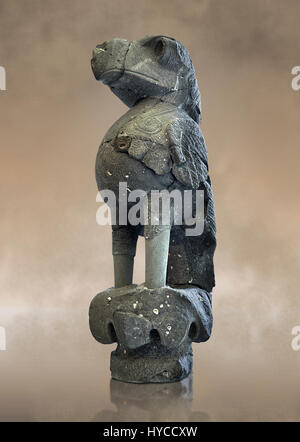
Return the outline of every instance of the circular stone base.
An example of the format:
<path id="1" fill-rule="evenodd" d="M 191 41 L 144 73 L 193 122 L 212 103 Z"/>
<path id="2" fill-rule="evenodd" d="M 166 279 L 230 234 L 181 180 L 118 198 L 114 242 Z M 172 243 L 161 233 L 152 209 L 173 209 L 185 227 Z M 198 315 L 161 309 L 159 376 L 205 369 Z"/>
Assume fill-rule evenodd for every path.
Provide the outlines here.
<path id="1" fill-rule="evenodd" d="M 134 352 L 134 354 L 126 353 L 119 347 L 111 353 L 111 362 L 110 366 L 112 378 L 120 381 L 134 383 L 168 383 L 180 381 L 186 377 L 191 373 L 193 362 L 193 357 L 191 345 L 185 355 L 167 355 L 158 354 L 164 350 L 160 349 L 156 356 L 138 355 Z"/>
<path id="2" fill-rule="evenodd" d="M 212 326 L 212 314 L 209 294 L 197 287 L 193 286 L 181 288 L 168 287 L 168 286 L 156 289 L 149 289 L 143 285 L 137 286 L 132 285 L 126 287 L 109 289 L 97 295 L 91 303 L 89 314 L 91 331 L 96 340 L 106 345 L 117 341 L 117 349 L 111 353 L 111 368 L 112 378 L 120 381 L 134 383 L 167 383 L 179 381 L 189 375 L 192 369 L 192 342 L 204 342 L 209 338 Z"/>

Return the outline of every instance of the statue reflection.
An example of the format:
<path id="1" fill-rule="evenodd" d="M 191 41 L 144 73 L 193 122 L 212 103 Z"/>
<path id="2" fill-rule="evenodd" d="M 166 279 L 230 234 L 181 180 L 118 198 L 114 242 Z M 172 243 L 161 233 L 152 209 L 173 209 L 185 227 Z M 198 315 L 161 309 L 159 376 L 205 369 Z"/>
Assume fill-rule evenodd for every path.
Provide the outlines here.
<path id="1" fill-rule="evenodd" d="M 116 406 L 116 410 L 102 410 L 94 416 L 93 421 L 157 421 L 168 422 L 183 421 L 196 422 L 209 421 L 210 419 L 207 413 L 192 410 L 192 402 L 193 382 L 192 375 L 179 382 L 166 384 L 135 384 L 125 383 L 114 380 L 110 381 L 111 402 Z"/>

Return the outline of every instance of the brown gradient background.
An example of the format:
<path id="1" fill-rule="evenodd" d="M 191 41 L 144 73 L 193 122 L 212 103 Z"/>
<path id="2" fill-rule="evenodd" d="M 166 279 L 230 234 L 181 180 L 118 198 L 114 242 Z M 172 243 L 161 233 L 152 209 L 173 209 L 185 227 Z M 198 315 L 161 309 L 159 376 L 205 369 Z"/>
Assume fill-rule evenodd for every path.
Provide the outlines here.
<path id="1" fill-rule="evenodd" d="M 292 327 L 300 325 L 299 270 L 299 188 L 300 93 L 291 89 L 291 68 L 300 64 L 300 4 L 298 0 L 185 0 L 63 0 L 0 0 L 0 64 L 7 69 L 7 91 L 0 92 L 1 200 L 1 260 L 0 325 L 7 329 L 7 351 L 0 351 L 0 420 L 152 420 L 300 420 L 300 353 L 291 349 Z M 206 138 L 216 205 L 218 244 L 215 261 L 217 286 L 214 291 L 214 332 L 208 343 L 194 345 L 195 360 L 192 393 L 186 393 L 185 385 L 153 386 L 132 386 L 110 381 L 109 357 L 114 345 L 103 346 L 94 341 L 88 330 L 88 308 L 93 295 L 113 284 L 110 228 L 97 226 L 95 218 L 97 208 L 94 163 L 98 146 L 105 132 L 126 108 L 105 86 L 95 81 L 90 68 L 91 51 L 96 44 L 117 36 L 131 40 L 153 34 L 169 35 L 181 41 L 190 51 L 197 74 L 203 105 L 203 131 Z M 141 241 L 136 262 L 135 280 L 143 282 L 143 245 Z M 144 408 L 136 405 L 142 397 Z"/>

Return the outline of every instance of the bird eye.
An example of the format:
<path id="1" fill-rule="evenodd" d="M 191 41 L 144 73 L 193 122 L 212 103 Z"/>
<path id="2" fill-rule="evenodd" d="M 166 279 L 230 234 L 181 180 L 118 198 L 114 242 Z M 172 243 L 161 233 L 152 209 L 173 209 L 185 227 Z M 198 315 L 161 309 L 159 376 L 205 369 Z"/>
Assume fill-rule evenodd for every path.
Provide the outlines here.
<path id="1" fill-rule="evenodd" d="M 155 55 L 159 58 L 161 57 L 164 51 L 165 45 L 162 41 L 163 40 L 159 40 L 156 44 L 154 48 Z"/>

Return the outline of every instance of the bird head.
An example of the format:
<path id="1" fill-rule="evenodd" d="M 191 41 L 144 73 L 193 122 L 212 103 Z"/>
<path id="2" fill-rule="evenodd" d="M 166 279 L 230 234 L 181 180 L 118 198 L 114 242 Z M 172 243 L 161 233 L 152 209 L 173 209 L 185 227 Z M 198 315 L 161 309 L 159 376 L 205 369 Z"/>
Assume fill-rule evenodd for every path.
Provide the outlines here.
<path id="1" fill-rule="evenodd" d="M 200 95 L 192 62 L 188 52 L 182 44 L 173 38 L 158 35 L 147 37 L 130 42 L 120 38 L 115 38 L 96 46 L 93 52 L 93 57 L 91 61 L 92 69 L 96 79 L 109 86 L 113 93 L 121 99 L 128 107 L 132 107 L 140 101 L 148 97 L 157 98 L 171 103 L 185 110 L 196 122 L 200 122 L 201 112 Z"/>

